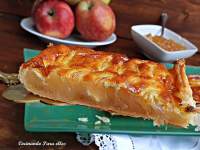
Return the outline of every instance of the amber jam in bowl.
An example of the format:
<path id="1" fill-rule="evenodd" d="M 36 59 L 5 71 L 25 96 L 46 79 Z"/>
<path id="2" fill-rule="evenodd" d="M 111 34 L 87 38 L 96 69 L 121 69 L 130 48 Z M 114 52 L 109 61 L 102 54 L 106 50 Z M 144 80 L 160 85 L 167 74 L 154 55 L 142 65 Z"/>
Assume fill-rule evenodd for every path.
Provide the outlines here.
<path id="1" fill-rule="evenodd" d="M 136 25 L 131 27 L 131 32 L 133 40 L 136 42 L 141 49 L 141 52 L 149 58 L 156 61 L 163 62 L 171 62 L 175 61 L 179 59 L 186 58 L 193 56 L 198 50 L 197 47 L 188 40 L 174 32 L 166 28 L 164 34 L 161 38 L 161 29 L 162 27 L 158 25 Z"/>

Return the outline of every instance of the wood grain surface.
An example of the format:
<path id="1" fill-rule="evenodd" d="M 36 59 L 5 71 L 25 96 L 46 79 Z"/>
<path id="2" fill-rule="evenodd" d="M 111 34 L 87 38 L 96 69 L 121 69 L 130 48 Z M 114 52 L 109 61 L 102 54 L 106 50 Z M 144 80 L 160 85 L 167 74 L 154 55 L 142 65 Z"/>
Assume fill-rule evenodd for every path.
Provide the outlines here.
<path id="1" fill-rule="evenodd" d="M 200 21 L 200 1 L 198 0 L 112 0 L 111 6 L 116 13 L 117 19 L 117 28 L 116 32 L 119 37 L 131 39 L 130 32 L 130 26 L 138 24 L 160 24 L 160 14 L 163 12 L 167 12 L 169 15 L 169 20 L 166 27 L 175 31 L 191 41 L 200 48 L 200 27 L 199 29 Z M 4 12 L 15 15 L 23 16 L 23 17 L 31 15 L 31 7 L 35 0 L 0 0 L 0 12 Z"/>
<path id="2" fill-rule="evenodd" d="M 111 45 L 97 48 L 99 50 L 109 51 L 122 53 L 127 55 L 130 57 L 135 57 L 143 59 L 147 59 L 144 55 L 140 53 L 140 49 L 132 40 L 130 34 L 130 26 L 138 24 L 160 24 L 160 12 L 167 12 L 170 17 L 167 27 L 179 33 L 191 41 L 200 48 L 200 2 L 197 0 L 113 0 L 111 6 L 115 12 L 117 17 L 117 28 L 116 32 L 118 36 L 117 42 Z M 41 41 L 36 37 L 24 31 L 19 24 L 22 18 L 31 14 L 30 11 L 34 0 L 1 0 L 0 5 L 0 70 L 11 73 L 12 72 L 17 72 L 20 64 L 23 62 L 23 48 L 44 49 L 47 44 Z M 24 130 L 24 123 L 23 119 L 24 115 L 24 105 L 6 101 L 6 100 L 0 97 L 0 149 L 38 149 L 39 147 L 30 146 L 28 147 L 18 146 L 18 141 L 50 141 L 54 142 L 59 140 L 67 143 L 67 146 L 54 147 L 48 146 L 41 149 L 66 149 L 71 150 L 88 149 L 86 150 L 99 149 L 93 144 L 86 147 L 77 142 L 75 134 L 71 133 L 29 133 Z M 197 54 L 186 60 L 187 64 L 199 66 L 200 64 L 200 53 Z M 0 83 L 0 95 L 6 86 Z"/>

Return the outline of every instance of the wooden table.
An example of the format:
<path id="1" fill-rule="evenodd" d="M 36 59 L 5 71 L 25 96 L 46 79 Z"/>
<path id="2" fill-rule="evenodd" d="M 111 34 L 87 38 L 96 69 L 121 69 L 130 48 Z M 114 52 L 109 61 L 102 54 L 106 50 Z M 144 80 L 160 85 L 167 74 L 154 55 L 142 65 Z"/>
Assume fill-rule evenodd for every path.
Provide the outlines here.
<path id="1" fill-rule="evenodd" d="M 159 22 L 160 13 L 164 11 L 169 14 L 170 18 L 167 26 L 193 42 L 200 50 L 200 22 L 199 15 L 200 3 L 194 0 L 162 0 L 158 1 L 152 0 L 133 0 L 135 1 L 113 0 L 111 6 L 114 10 L 117 16 L 117 28 L 116 32 L 118 36 L 117 42 L 109 46 L 97 48 L 101 50 L 117 52 L 126 54 L 130 57 L 135 57 L 144 59 L 148 59 L 141 54 L 139 49 L 132 40 L 130 34 L 130 27 L 134 24 L 142 24 L 149 23 L 158 24 Z M 0 52 L 0 70 L 10 73 L 13 72 L 17 72 L 20 65 L 23 61 L 23 48 L 44 49 L 47 45 L 34 36 L 21 29 L 19 24 L 21 19 L 26 16 L 29 16 L 32 4 L 34 0 L 0 0 L 0 45 L 1 43 Z M 68 149 L 72 150 L 85 149 L 97 149 L 97 147 L 93 144 L 87 147 L 83 146 L 77 142 L 75 133 L 29 133 L 24 130 L 24 105 L 7 101 L 1 97 L 0 98 L 0 149 L 7 149 L 26 148 L 36 149 L 39 147 L 30 146 L 28 147 L 18 146 L 18 141 L 25 141 L 29 142 L 34 141 L 45 141 L 54 142 L 58 141 L 67 142 L 66 146 L 55 147 L 58 149 Z M 199 52 L 194 56 L 188 59 L 187 60 L 187 64 L 200 66 L 200 54 Z M 0 83 L 0 94 L 7 87 Z M 52 149 L 51 145 L 42 148 L 45 149 Z"/>

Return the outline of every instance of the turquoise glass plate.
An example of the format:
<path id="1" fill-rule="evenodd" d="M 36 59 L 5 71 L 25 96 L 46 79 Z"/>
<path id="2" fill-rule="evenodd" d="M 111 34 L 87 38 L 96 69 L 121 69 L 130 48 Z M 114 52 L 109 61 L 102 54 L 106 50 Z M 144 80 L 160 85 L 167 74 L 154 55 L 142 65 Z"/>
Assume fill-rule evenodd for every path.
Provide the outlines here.
<path id="1" fill-rule="evenodd" d="M 136 118 L 117 116 L 111 116 L 109 113 L 84 106 L 53 106 L 44 104 L 39 102 L 37 103 L 30 103 L 25 105 L 25 114 L 24 123 L 26 131 L 37 132 L 71 132 L 106 133 L 113 133 L 134 134 L 138 134 L 142 135 L 146 134 L 161 135 L 200 135 L 200 132 L 196 132 L 193 130 L 196 128 L 191 126 L 187 129 L 178 128 L 173 126 L 165 126 L 157 127 L 153 126 L 152 121 L 148 120 L 144 120 L 141 118 Z M 25 61 L 37 55 L 40 51 L 33 50 L 29 49 L 24 49 L 24 55 Z M 102 123 L 96 126 L 95 123 L 98 120 L 95 115 L 108 117 L 110 119 L 110 123 Z M 200 74 L 200 67 L 187 66 L 187 74 Z M 77 119 L 79 118 L 86 118 L 89 120 L 86 122 L 82 122 Z M 167 67 L 172 67 L 172 64 L 167 64 L 166 63 Z"/>

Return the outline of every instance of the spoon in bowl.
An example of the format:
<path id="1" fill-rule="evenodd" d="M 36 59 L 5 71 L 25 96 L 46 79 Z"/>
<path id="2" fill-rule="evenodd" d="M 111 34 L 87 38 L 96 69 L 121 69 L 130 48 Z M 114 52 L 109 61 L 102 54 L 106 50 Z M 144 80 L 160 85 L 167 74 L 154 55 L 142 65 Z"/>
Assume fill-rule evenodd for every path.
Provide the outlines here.
<path id="1" fill-rule="evenodd" d="M 168 19 L 168 14 L 166 13 L 162 13 L 161 16 L 161 23 L 162 27 L 161 32 L 161 36 L 165 35 L 164 34 L 165 27 Z"/>

